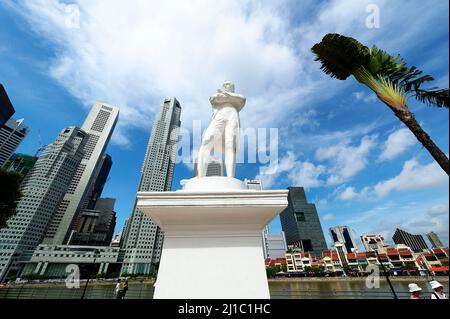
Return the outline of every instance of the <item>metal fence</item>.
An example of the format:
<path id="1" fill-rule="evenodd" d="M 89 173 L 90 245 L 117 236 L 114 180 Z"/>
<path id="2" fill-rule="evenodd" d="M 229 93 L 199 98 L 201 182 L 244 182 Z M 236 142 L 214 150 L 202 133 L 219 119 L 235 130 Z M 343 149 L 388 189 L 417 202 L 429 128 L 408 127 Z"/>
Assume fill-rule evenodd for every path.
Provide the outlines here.
<path id="1" fill-rule="evenodd" d="M 389 291 L 381 291 L 376 289 L 360 290 L 300 290 L 278 289 L 271 289 L 270 294 L 272 299 L 393 299 L 393 294 Z M 38 285 L 36 286 L 13 286 L 0 288 L 0 299 L 81 299 L 84 288 L 83 284 L 78 288 L 69 289 L 62 286 L 52 286 Z M 126 295 L 126 299 L 152 299 L 154 290 L 153 285 L 145 284 L 132 284 Z M 84 299 L 114 299 L 113 285 L 109 286 L 92 286 L 87 288 Z M 396 291 L 398 298 L 403 299 L 408 299 L 410 294 L 406 291 Z M 432 291 L 423 291 L 423 298 L 429 298 Z"/>
<path id="2" fill-rule="evenodd" d="M 69 288 L 58 286 L 59 287 L 51 286 L 19 286 L 15 286 L 0 288 L 0 299 L 81 299 L 84 291 L 84 287 L 82 284 L 79 288 Z M 84 296 L 85 299 L 114 299 L 114 286 L 109 287 L 101 286 L 88 286 Z M 148 285 L 135 285 L 130 287 L 126 295 L 125 299 L 153 299 L 153 289 Z"/>

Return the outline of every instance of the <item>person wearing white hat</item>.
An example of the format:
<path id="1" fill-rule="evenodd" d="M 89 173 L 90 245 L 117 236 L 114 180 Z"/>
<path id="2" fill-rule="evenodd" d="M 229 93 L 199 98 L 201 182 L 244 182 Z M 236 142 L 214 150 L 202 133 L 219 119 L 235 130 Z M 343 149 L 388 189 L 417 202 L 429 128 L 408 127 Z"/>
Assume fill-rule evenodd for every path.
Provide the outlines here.
<path id="1" fill-rule="evenodd" d="M 448 298 L 444 293 L 444 289 L 443 285 L 439 283 L 439 282 L 434 280 L 430 282 L 431 288 L 434 290 L 431 295 L 431 299 L 448 299 Z"/>
<path id="2" fill-rule="evenodd" d="M 422 288 L 420 288 L 417 284 L 413 283 L 410 283 L 408 286 L 410 294 L 411 292 L 410 299 L 421 299 L 421 294 Z"/>

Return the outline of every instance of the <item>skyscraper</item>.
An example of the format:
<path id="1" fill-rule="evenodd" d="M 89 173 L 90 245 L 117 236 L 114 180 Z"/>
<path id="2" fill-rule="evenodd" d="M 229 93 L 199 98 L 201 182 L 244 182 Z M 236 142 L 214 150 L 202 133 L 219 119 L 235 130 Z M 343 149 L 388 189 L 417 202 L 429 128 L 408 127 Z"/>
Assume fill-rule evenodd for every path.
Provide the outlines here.
<path id="1" fill-rule="evenodd" d="M 53 144 L 49 145 L 25 178 L 22 184 L 22 196 L 17 206 L 16 215 L 9 219 L 6 228 L 0 230 L 0 281 L 10 276 L 15 276 L 20 269 L 20 262 L 31 258 L 34 248 L 42 241 L 48 226 L 60 203 L 83 157 L 83 151 L 88 134 L 78 128 L 72 126 L 62 130 Z"/>
<path id="2" fill-rule="evenodd" d="M 103 156 L 118 119 L 119 111 L 117 107 L 104 103 L 96 102 L 93 106 L 84 123 L 82 126 L 82 130 L 87 133 L 87 139 L 82 160 L 60 205 L 50 224 L 42 244 L 55 245 L 60 245 L 65 243 L 73 230 L 77 215 L 81 210 L 89 188 L 95 177 L 95 174 L 102 162 Z"/>
<path id="3" fill-rule="evenodd" d="M 439 248 L 444 247 L 444 246 L 439 237 L 436 233 L 432 232 L 430 232 L 426 234 L 433 248 Z"/>
<path id="4" fill-rule="evenodd" d="M 358 249 L 356 243 L 353 238 L 353 234 L 351 229 L 347 226 L 333 226 L 335 227 L 330 227 L 330 235 L 332 239 L 333 244 L 340 243 L 343 245 L 343 248 L 346 253 L 350 253 Z"/>
<path id="5" fill-rule="evenodd" d="M 94 209 L 85 209 L 78 215 L 77 227 L 71 234 L 68 243 L 71 245 L 104 246 L 109 246 L 111 243 L 116 223 L 116 214 L 114 210 L 114 207 L 116 199 L 112 198 L 98 198 Z"/>
<path id="6" fill-rule="evenodd" d="M 165 99 L 158 114 L 156 115 L 141 171 L 141 176 L 138 188 L 138 191 L 170 191 L 172 183 L 179 133 L 181 109 L 179 102 L 174 98 Z M 155 223 L 136 208 L 136 199 L 135 201 L 132 215 L 123 232 L 124 239 L 121 245 L 122 251 L 119 257 L 123 263 L 122 269 L 121 273 L 138 274 L 147 274 L 153 271 L 153 265 L 159 262 L 162 247 L 163 233 Z"/>
<path id="7" fill-rule="evenodd" d="M 318 257 L 322 256 L 322 251 L 327 250 L 327 247 L 322 228 L 315 205 L 307 202 L 305 192 L 303 187 L 289 187 L 288 200 L 288 207 L 281 212 L 280 217 L 282 228 L 286 236 L 287 245 L 292 245 L 301 249 L 305 252 L 309 252 Z"/>
<path id="8" fill-rule="evenodd" d="M 14 108 L 2 84 L 0 84 L 0 128 L 8 121 L 15 112 Z"/>
<path id="9" fill-rule="evenodd" d="M 84 203 L 83 208 L 92 209 L 95 207 L 97 199 L 100 198 L 107 180 L 113 163 L 110 155 L 106 154 L 102 156 L 102 161 L 98 168 L 94 178 L 90 186 Z"/>
<path id="10" fill-rule="evenodd" d="M 28 127 L 26 127 L 24 123 L 24 119 L 17 120 L 10 118 L 0 129 L 0 166 L 1 168 L 14 153 L 29 131 Z"/>
<path id="11" fill-rule="evenodd" d="M 223 161 L 219 159 L 213 159 L 207 164 L 206 176 L 224 176 L 224 172 Z M 194 166 L 194 172 L 196 175 L 197 171 L 197 167 L 198 163 L 195 163 Z"/>
<path id="12" fill-rule="evenodd" d="M 414 235 L 407 232 L 403 230 L 397 228 L 393 236 L 393 240 L 395 244 L 403 244 L 409 247 L 415 252 L 422 252 L 423 249 L 428 249 L 428 247 L 422 236 L 423 235 Z"/>
<path id="13" fill-rule="evenodd" d="M 365 250 L 366 251 L 379 250 L 385 247 L 386 245 L 383 236 L 379 235 L 363 235 L 362 237 L 361 235 L 361 240 L 364 246 Z"/>

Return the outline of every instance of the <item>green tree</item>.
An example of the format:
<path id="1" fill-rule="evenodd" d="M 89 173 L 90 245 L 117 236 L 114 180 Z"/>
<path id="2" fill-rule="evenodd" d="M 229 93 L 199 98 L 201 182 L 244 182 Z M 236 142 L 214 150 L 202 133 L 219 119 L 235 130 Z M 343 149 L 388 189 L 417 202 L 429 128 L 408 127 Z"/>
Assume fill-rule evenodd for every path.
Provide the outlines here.
<path id="1" fill-rule="evenodd" d="M 429 75 L 422 75 L 422 71 L 413 66 L 408 68 L 405 61 L 398 55 L 394 57 L 374 46 L 370 48 L 365 46 L 353 38 L 337 34 L 327 34 L 320 43 L 315 44 L 311 50 L 316 56 L 316 61 L 321 61 L 321 69 L 327 74 L 340 80 L 346 80 L 351 74 L 359 82 L 365 85 L 376 93 L 377 97 L 390 108 L 393 112 L 412 132 L 446 173 L 449 174 L 449 159 L 431 139 L 419 124 L 407 106 L 407 99 L 412 96 L 421 102 L 439 107 L 449 108 L 449 89 L 432 88 L 424 89 L 422 84 L 435 80 Z"/>
<path id="2" fill-rule="evenodd" d="M 0 224 L 0 228 L 6 227 L 7 220 L 15 214 L 17 204 L 21 196 L 20 186 L 21 178 L 22 178 L 20 174 L 13 172 L 9 172 L 5 170 L 0 168 Z"/>

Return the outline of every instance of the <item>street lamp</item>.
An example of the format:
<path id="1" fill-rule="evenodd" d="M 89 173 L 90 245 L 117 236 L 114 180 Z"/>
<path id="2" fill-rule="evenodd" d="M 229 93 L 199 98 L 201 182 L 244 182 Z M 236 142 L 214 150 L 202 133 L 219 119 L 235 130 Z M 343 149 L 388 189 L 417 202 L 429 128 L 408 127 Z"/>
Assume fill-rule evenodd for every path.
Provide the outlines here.
<path id="1" fill-rule="evenodd" d="M 380 263 L 384 273 L 387 281 L 393 294 L 394 298 L 394 299 L 398 299 L 398 298 L 390 280 L 389 275 L 386 271 L 384 265 L 379 256 L 378 250 L 376 249 L 373 250 L 375 251 L 377 258 L 378 262 Z"/>
<path id="2" fill-rule="evenodd" d="M 84 287 L 83 293 L 82 294 L 81 299 L 84 299 L 87 287 L 90 280 L 91 275 L 88 275 L 88 278 Z M 95 268 L 96 258 L 97 260 L 97 255 L 98 255 L 100 251 L 98 249 L 94 249 L 94 258 L 93 263 Z"/>

